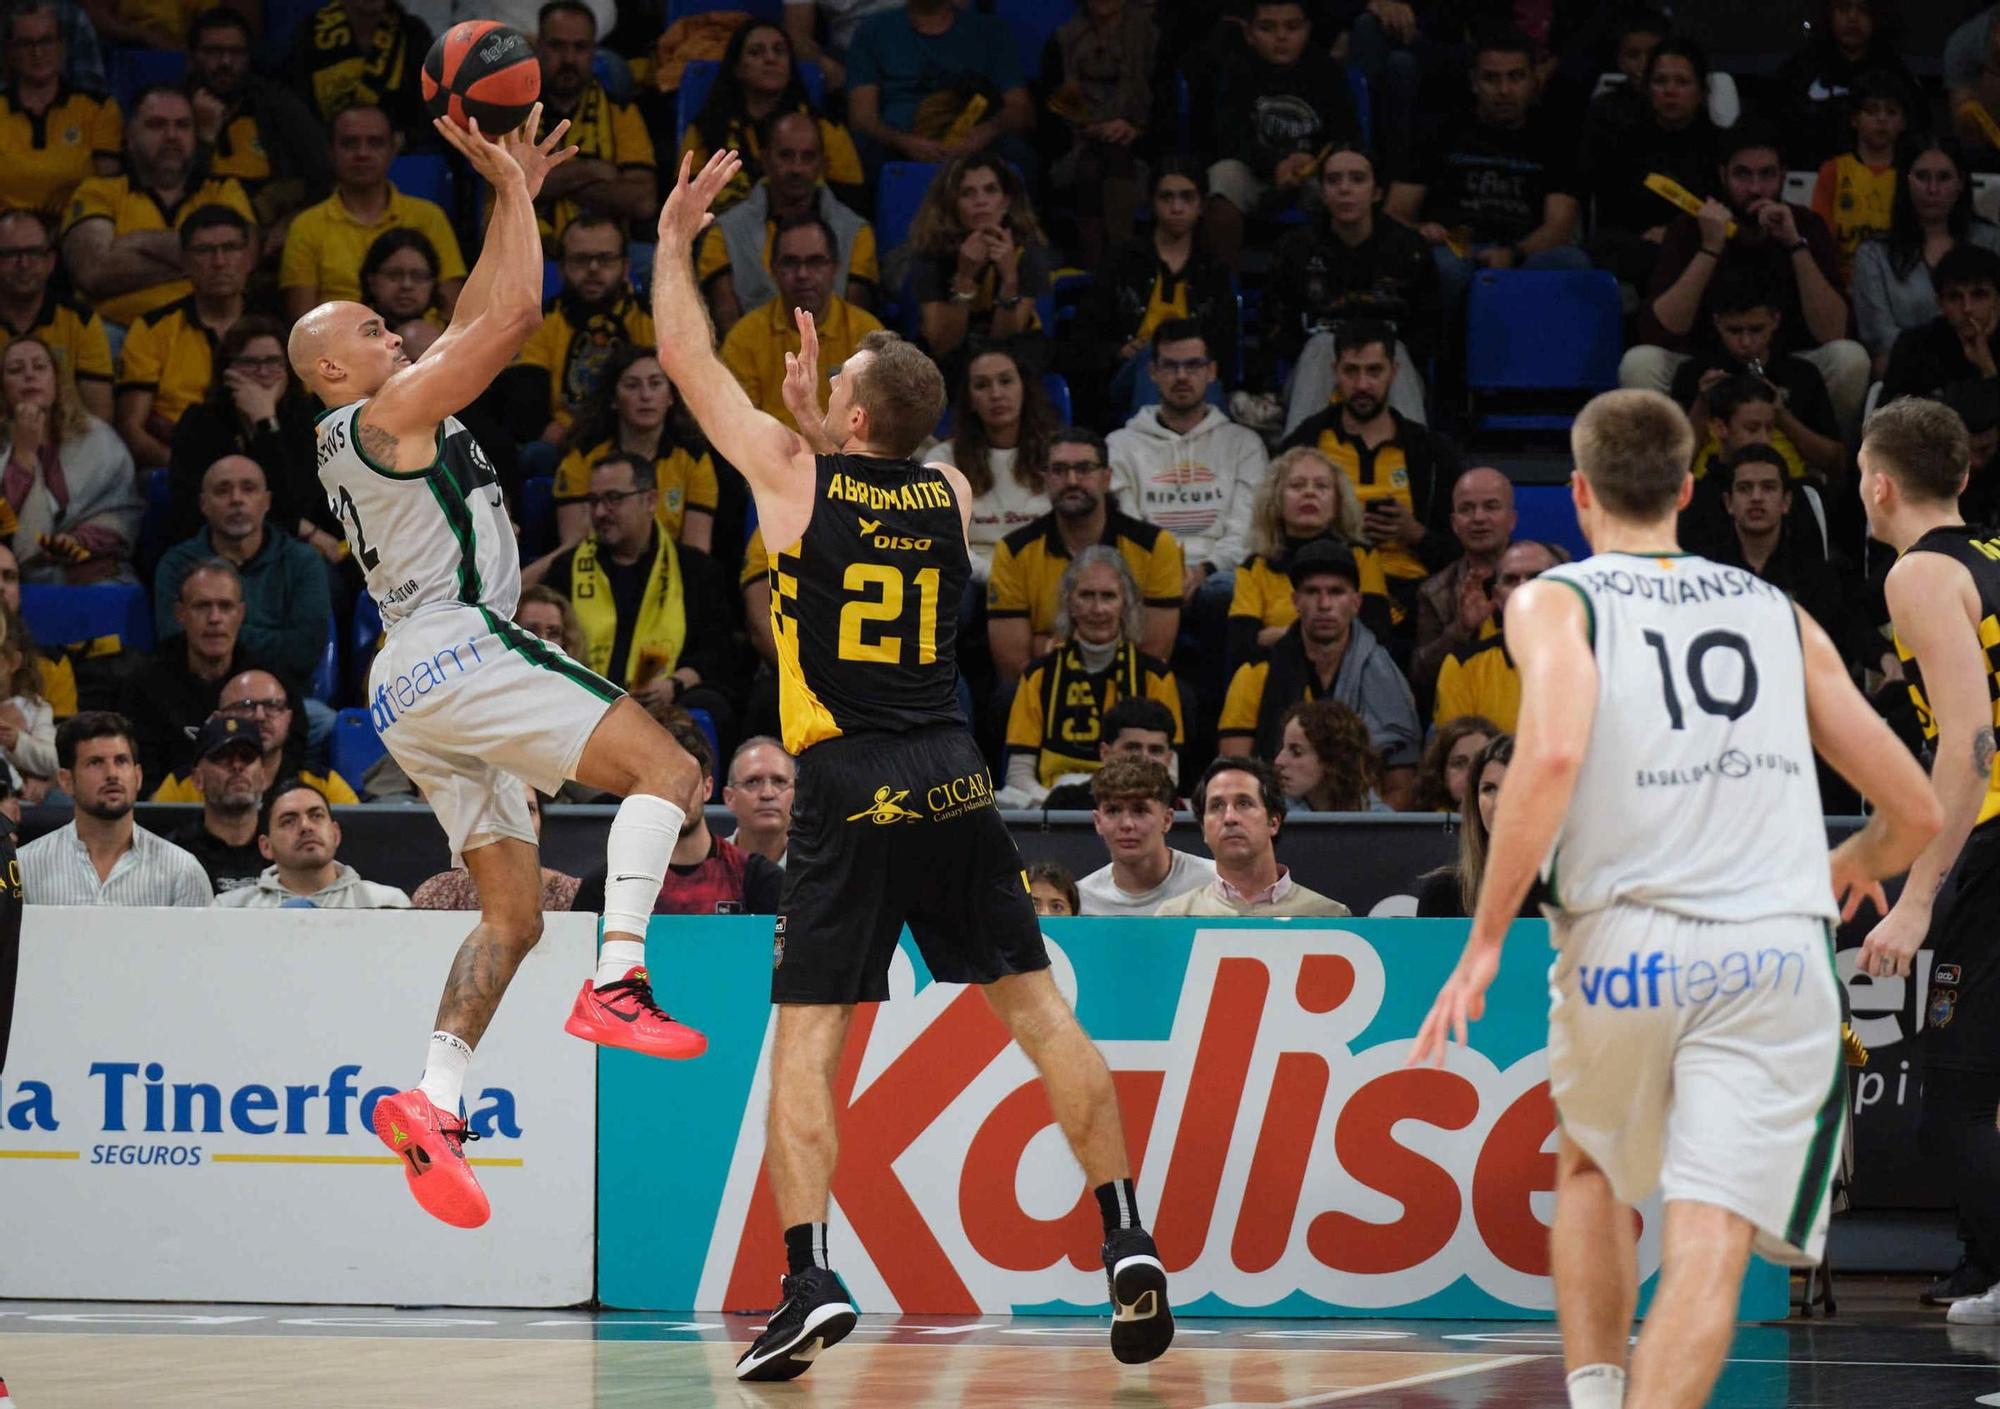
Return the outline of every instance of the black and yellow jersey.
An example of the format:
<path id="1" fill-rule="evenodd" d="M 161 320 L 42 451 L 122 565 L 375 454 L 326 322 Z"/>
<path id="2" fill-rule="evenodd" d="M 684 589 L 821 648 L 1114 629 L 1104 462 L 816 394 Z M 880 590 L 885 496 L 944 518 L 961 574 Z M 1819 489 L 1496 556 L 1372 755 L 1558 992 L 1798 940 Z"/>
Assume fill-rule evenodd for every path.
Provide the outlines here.
<path id="1" fill-rule="evenodd" d="M 1988 663 L 1987 685 L 1993 706 L 1991 722 L 2000 729 L 2000 668 L 1993 663 L 2000 658 L 2000 538 L 1986 536 L 1986 530 L 1961 524 L 1937 527 L 1923 534 L 1906 552 L 1935 552 L 1963 564 L 1971 575 L 1979 598 L 1978 640 Z M 1906 676 L 1910 693 L 1926 740 L 1934 743 L 1938 734 L 1937 722 L 1925 695 L 1920 666 L 1898 635 L 1893 644 Z M 2000 758 L 1996 760 L 1976 823 L 1984 824 L 2000 816 Z"/>
<path id="2" fill-rule="evenodd" d="M 1461 468 L 1447 442 L 1391 411 L 1396 433 L 1373 448 L 1346 432 L 1340 405 L 1334 404 L 1298 425 L 1281 443 L 1280 451 L 1300 445 L 1314 446 L 1349 479 L 1364 507 L 1374 500 L 1393 499 L 1404 505 L 1419 523 L 1449 542 L 1449 496 Z M 1380 547 L 1381 567 L 1388 578 L 1412 583 L 1428 576 L 1442 563 L 1425 564 L 1422 552 L 1398 541 Z"/>
<path id="3" fill-rule="evenodd" d="M 1170 666 L 1121 641 L 1110 665 L 1096 675 L 1089 672 L 1077 646 L 1069 642 L 1029 663 L 1015 694 L 1006 731 L 1007 751 L 1036 756 L 1038 781 L 1047 788 L 1068 772 L 1094 772 L 1101 764 L 1102 715 L 1123 698 L 1147 697 L 1167 706 L 1174 722 L 1172 742 L 1177 748 L 1184 742 L 1180 695 Z"/>
<path id="4" fill-rule="evenodd" d="M 626 285 L 598 306 L 587 305 L 568 290 L 545 302 L 543 322 L 522 347 L 516 364 L 545 371 L 549 380 L 549 411 L 551 419 L 566 426 L 599 389 L 605 369 L 624 346 L 654 346 L 655 330 L 649 307 Z"/>
<path id="5" fill-rule="evenodd" d="M 621 103 L 611 99 L 595 79 L 586 84 L 572 113 L 560 114 L 545 109 L 544 122 L 550 126 L 566 117 L 570 122 L 565 141 L 578 147 L 581 159 L 606 161 L 621 172 L 636 170 L 655 171 L 657 164 L 655 150 L 645 118 L 634 103 Z M 536 206 L 544 240 L 553 245 L 584 207 L 572 199 L 542 199 Z"/>
<path id="6" fill-rule="evenodd" d="M 61 214 L 79 183 L 96 175 L 95 158 L 118 159 L 122 154 L 123 120 L 116 100 L 58 86 L 53 102 L 38 116 L 19 106 L 10 93 L 0 92 L 0 175 L 0 200 L 6 207 L 35 210 L 53 218 Z"/>
<path id="7" fill-rule="evenodd" d="M 199 318 L 193 296 L 142 316 L 131 326 L 121 352 L 116 391 L 150 391 L 155 397 L 149 418 L 166 431 L 165 440 L 186 409 L 204 398 L 213 379 L 219 339 Z"/>
<path id="8" fill-rule="evenodd" d="M 1481 638 L 1455 650 L 1442 662 L 1435 693 L 1434 722 L 1441 725 L 1460 716 L 1477 715 L 1494 721 L 1504 732 L 1513 733 L 1518 720 L 1521 696 L 1520 675 L 1507 650 L 1504 636 L 1488 621 Z"/>
<path id="9" fill-rule="evenodd" d="M 0 317 L 0 332 L 10 336 L 33 336 L 42 340 L 52 351 L 60 368 L 65 366 L 78 383 L 111 384 L 113 365 L 103 319 L 91 308 L 57 296 L 51 288 L 30 327 L 17 330 Z"/>
<path id="10" fill-rule="evenodd" d="M 1047 514 L 1006 535 L 995 548 L 987 586 L 988 619 L 1027 617 L 1032 633 L 1051 633 L 1059 605 L 1059 585 L 1071 558 L 1053 513 Z M 1119 550 L 1147 607 L 1177 610 L 1180 606 L 1184 555 L 1169 531 L 1113 509 L 1108 511 L 1099 543 Z"/>
<path id="11" fill-rule="evenodd" d="M 956 637 L 959 609 L 970 574 L 959 504 L 946 478 L 937 469 L 911 461 L 844 455 L 815 458 L 815 495 L 811 517 L 800 539 L 770 556 L 772 628 L 777 652 L 783 742 L 794 756 L 825 739 L 865 732 L 901 733 L 941 723 L 963 724 L 957 693 Z"/>
<path id="12" fill-rule="evenodd" d="M 1288 540 L 1283 553 L 1275 557 L 1256 552 L 1236 569 L 1229 613 L 1229 659 L 1232 665 L 1244 663 L 1256 652 L 1258 632 L 1267 627 L 1286 628 L 1298 619 L 1286 562 L 1303 542 Z M 1363 601 L 1359 618 L 1380 636 L 1401 622 L 1405 610 L 1389 593 L 1378 550 L 1328 536 L 1353 552 L 1360 578 L 1357 585 Z"/>

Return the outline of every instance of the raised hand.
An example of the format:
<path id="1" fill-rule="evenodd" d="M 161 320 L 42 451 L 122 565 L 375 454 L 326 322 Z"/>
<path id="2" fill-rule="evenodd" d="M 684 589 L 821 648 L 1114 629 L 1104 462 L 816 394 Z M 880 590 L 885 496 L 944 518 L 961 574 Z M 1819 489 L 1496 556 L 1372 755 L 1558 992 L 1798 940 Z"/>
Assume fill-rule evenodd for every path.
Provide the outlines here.
<path id="1" fill-rule="evenodd" d="M 714 218 L 709 207 L 741 169 L 742 163 L 736 151 L 724 150 L 712 155 L 699 173 L 691 178 L 692 152 L 683 155 L 674 187 L 663 206 L 658 223 L 660 243 L 671 244 L 680 249 L 691 249 L 694 239 Z"/>
<path id="2" fill-rule="evenodd" d="M 804 308 L 795 308 L 794 315 L 801 342 L 800 351 L 786 353 L 783 386 L 783 401 L 803 434 L 812 437 L 825 418 L 820 403 L 819 349 L 814 316 Z"/>
<path id="3" fill-rule="evenodd" d="M 469 131 L 441 118 L 433 120 L 433 126 L 448 143 L 461 153 L 479 174 L 497 188 L 518 178 L 523 182 L 528 200 L 536 199 L 548 172 L 576 155 L 579 149 L 575 145 L 558 150 L 556 145 L 569 128 L 568 119 L 559 122 L 548 136 L 538 142 L 532 135 L 539 130 L 543 106 L 537 102 L 522 126 L 495 141 L 481 133 L 476 119 L 468 119 Z"/>

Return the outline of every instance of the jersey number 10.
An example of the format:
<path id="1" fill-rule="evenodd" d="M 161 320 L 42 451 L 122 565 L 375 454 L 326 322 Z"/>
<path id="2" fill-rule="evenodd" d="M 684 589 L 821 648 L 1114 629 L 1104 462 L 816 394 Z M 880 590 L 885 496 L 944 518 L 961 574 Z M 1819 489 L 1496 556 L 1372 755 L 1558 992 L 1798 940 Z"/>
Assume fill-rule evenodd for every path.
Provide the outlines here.
<path id="1" fill-rule="evenodd" d="M 1696 636 L 1686 651 L 1684 674 L 1696 705 L 1705 713 L 1734 721 L 1749 712 L 1758 697 L 1759 678 L 1748 642 L 1739 633 L 1713 629 Z M 1684 710 L 1676 687 L 1667 642 L 1658 631 L 1644 631 L 1643 638 L 1654 649 L 1660 669 L 1663 697 L 1673 731 L 1685 729 Z M 1741 679 L 1735 699 L 1722 699 L 1710 690 L 1705 666 L 1710 652 L 1720 649 L 1734 652 L 1741 661 Z"/>
<path id="2" fill-rule="evenodd" d="M 904 638 L 882 628 L 905 617 L 906 581 L 914 586 L 918 599 L 916 630 L 916 665 L 927 665 L 936 662 L 940 571 L 936 566 L 924 568 L 908 578 L 895 566 L 879 563 L 855 562 L 846 567 L 842 588 L 855 597 L 842 607 L 839 622 L 838 657 L 846 661 L 903 665 Z M 879 632 L 869 640 L 870 627 Z"/>

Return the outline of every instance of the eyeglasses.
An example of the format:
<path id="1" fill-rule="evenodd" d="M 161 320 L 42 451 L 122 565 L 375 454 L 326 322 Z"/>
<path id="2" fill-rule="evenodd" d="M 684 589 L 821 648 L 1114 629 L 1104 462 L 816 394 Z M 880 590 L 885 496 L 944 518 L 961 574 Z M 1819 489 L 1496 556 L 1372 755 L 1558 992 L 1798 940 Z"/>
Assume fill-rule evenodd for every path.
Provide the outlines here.
<path id="1" fill-rule="evenodd" d="M 395 270 L 383 268 L 376 271 L 373 277 L 387 282 L 417 284 L 433 281 L 434 276 L 428 269 L 407 269 Z"/>
<path id="2" fill-rule="evenodd" d="M 232 241 L 223 243 L 193 244 L 187 246 L 186 253 L 193 258 L 208 259 L 237 255 L 246 250 L 249 245 L 244 241 Z"/>
<path id="3" fill-rule="evenodd" d="M 795 784 L 791 777 L 776 775 L 757 775 L 732 781 L 729 786 L 740 790 L 757 792 L 770 791 L 784 792 L 794 790 Z"/>
<path id="4" fill-rule="evenodd" d="M 1071 461 L 1051 460 L 1048 465 L 1044 475 L 1053 478 L 1084 478 L 1099 471 L 1105 467 L 1095 460 L 1083 461 Z"/>
<path id="5" fill-rule="evenodd" d="M 223 58 L 247 59 L 250 53 L 248 46 L 238 45 L 204 44 L 194 49 L 193 53 L 202 57 L 218 59 Z"/>
<path id="6" fill-rule="evenodd" d="M 288 712 L 290 707 L 288 701 L 282 697 L 240 700 L 221 707 L 226 712 L 235 712 L 252 715 L 275 715 Z"/>
<path id="7" fill-rule="evenodd" d="M 775 268 L 778 272 L 793 273 L 816 271 L 822 271 L 833 266 L 834 261 L 830 256 L 820 255 L 803 257 L 793 256 L 780 257 L 776 262 Z"/>
<path id="8" fill-rule="evenodd" d="M 232 359 L 231 366 L 258 372 L 281 370 L 286 366 L 286 358 L 281 355 L 255 356 L 242 355 Z"/>
<path id="9" fill-rule="evenodd" d="M 618 267 L 625 263 L 626 257 L 623 253 L 578 253 L 563 255 L 563 263 L 567 266 L 593 269 Z"/>
<path id="10" fill-rule="evenodd" d="M 53 50 L 59 47 L 62 41 L 59 35 L 36 38 L 16 38 L 9 41 L 10 47 L 20 51 L 33 52 L 43 52 Z"/>
<path id="11" fill-rule="evenodd" d="M 601 506 L 615 508 L 627 500 L 653 491 L 642 489 L 636 489 L 631 491 L 610 491 L 595 493 L 584 496 L 583 502 L 591 508 Z"/>
<path id="12" fill-rule="evenodd" d="M 1199 373 L 1211 365 L 1211 360 L 1206 358 L 1194 359 L 1155 359 L 1153 365 L 1156 370 L 1169 375 Z"/>
<path id="13" fill-rule="evenodd" d="M 13 262 L 23 262 L 43 258 L 53 253 L 53 247 L 46 245 L 30 246 L 0 247 L 0 263 Z"/>

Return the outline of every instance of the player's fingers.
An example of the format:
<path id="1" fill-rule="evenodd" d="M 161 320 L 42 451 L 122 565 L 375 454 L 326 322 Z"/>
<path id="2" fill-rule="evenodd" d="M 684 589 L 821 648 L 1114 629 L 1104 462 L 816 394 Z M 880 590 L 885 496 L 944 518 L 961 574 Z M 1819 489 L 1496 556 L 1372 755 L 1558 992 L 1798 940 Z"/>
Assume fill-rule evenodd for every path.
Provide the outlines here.
<path id="1" fill-rule="evenodd" d="M 1464 1047 L 1468 1045 L 1466 1012 L 1462 1001 L 1455 999 L 1453 1004 L 1452 1021 L 1452 1028 L 1454 1039 L 1460 1047 Z"/>
<path id="2" fill-rule="evenodd" d="M 1866 894 L 1875 907 L 1878 914 L 1886 915 L 1890 907 L 1885 888 L 1879 880 L 1868 884 L 1866 888 Z"/>
<path id="3" fill-rule="evenodd" d="M 527 116 L 518 131 L 524 133 L 530 142 L 536 141 L 541 131 L 541 121 L 543 114 L 543 104 L 538 99 L 531 107 Z"/>

